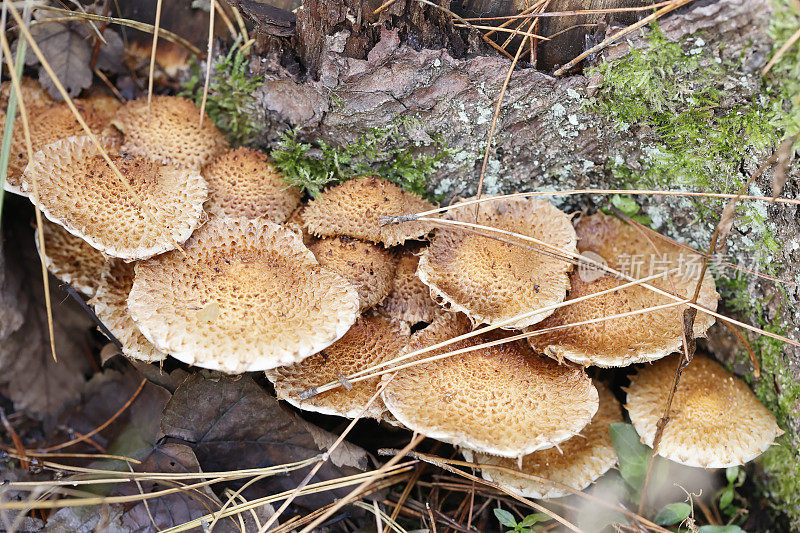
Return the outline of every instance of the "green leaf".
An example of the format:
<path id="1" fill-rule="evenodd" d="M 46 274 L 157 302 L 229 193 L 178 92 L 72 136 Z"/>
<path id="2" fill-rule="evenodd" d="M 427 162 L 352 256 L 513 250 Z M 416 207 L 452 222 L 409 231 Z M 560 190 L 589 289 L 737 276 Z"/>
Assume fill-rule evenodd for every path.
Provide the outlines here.
<path id="1" fill-rule="evenodd" d="M 499 522 L 504 526 L 512 528 L 516 528 L 517 523 L 513 515 L 509 512 L 499 508 L 494 509 L 494 513 Z"/>
<path id="2" fill-rule="evenodd" d="M 726 525 L 722 526 L 718 525 L 707 525 L 699 527 L 699 533 L 746 533 L 739 526 L 733 525 Z"/>
<path id="3" fill-rule="evenodd" d="M 726 478 L 729 484 L 736 482 L 739 476 L 740 469 L 739 466 L 734 466 L 726 468 Z"/>
<path id="4" fill-rule="evenodd" d="M 641 224 L 646 226 L 650 226 L 652 224 L 652 220 L 650 217 L 643 215 L 636 215 L 630 218 L 633 218 L 631 219 Z"/>
<path id="5" fill-rule="evenodd" d="M 621 211 L 627 216 L 631 217 L 637 214 L 640 210 L 640 206 L 632 199 L 628 197 L 624 197 L 618 194 L 616 194 L 611 197 L 611 201 L 612 205 Z"/>
<path id="6" fill-rule="evenodd" d="M 650 455 L 650 448 L 641 443 L 639 436 L 631 424 L 615 423 L 610 426 L 610 434 L 619 462 L 620 472 L 623 478 L 630 487 L 637 491 L 641 488 L 645 477 Z"/>
<path id="7" fill-rule="evenodd" d="M 734 491 L 732 486 L 728 486 L 722 493 L 719 499 L 719 505 L 720 509 L 725 509 L 729 507 L 732 503 L 734 498 Z"/>
<path id="8" fill-rule="evenodd" d="M 518 525 L 523 527 L 527 527 L 535 524 L 539 522 L 547 521 L 551 519 L 551 517 L 543 513 L 532 513 L 534 514 L 527 515 Z"/>
<path id="9" fill-rule="evenodd" d="M 666 526 L 680 523 L 690 515 L 692 508 L 689 504 L 683 502 L 667 504 L 656 516 L 654 520 L 658 525 Z"/>

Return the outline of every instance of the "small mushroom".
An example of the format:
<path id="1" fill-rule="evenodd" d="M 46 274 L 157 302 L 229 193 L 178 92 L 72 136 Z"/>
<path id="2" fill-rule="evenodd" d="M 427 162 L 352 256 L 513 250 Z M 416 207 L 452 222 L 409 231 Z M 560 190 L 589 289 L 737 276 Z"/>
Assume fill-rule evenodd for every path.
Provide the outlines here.
<path id="1" fill-rule="evenodd" d="M 367 380 L 351 383 L 331 391 L 324 392 L 306 400 L 297 399 L 297 395 L 308 389 L 333 381 L 344 380 L 346 376 L 385 362 L 397 357 L 408 342 L 409 330 L 405 323 L 380 316 L 366 316 L 359 319 L 341 339 L 321 351 L 294 365 L 282 367 L 267 372 L 267 376 L 274 384 L 277 395 L 300 409 L 353 418 L 359 414 L 376 392 L 380 378 L 376 377 Z M 385 408 L 380 396 L 369 407 L 363 416 L 379 419 Z"/>
<path id="2" fill-rule="evenodd" d="M 416 274 L 419 260 L 418 249 L 407 244 L 401 254 L 396 266 L 392 290 L 388 296 L 378 307 L 378 311 L 388 316 L 402 320 L 412 324 L 423 322 L 431 323 L 434 317 L 443 311 L 430 296 L 430 290 L 419 278 Z"/>
<path id="3" fill-rule="evenodd" d="M 760 403 L 746 383 L 732 375 L 718 363 L 703 355 L 696 355 L 684 371 L 672 403 L 669 421 L 663 431 L 657 453 L 672 461 L 690 466 L 708 468 L 724 468 L 743 464 L 754 459 L 768 449 L 783 432 L 778 426 L 775 417 Z M 632 378 L 627 393 L 627 409 L 632 423 L 645 444 L 652 447 L 658 423 L 664 413 L 666 399 L 673 388 L 678 354 L 643 367 Z"/>
<path id="4" fill-rule="evenodd" d="M 209 199 L 206 205 L 206 210 L 209 214 L 235 217 L 256 218 L 261 217 L 273 222 L 280 223 L 284 222 L 300 204 L 301 194 L 297 187 L 289 186 L 283 179 L 282 175 L 272 164 L 267 155 L 259 151 L 243 147 L 223 153 L 204 168 L 202 173 L 209 186 Z"/>
<path id="5" fill-rule="evenodd" d="M 202 206 L 207 196 L 206 184 L 198 172 L 126 154 L 113 154 L 112 160 L 154 218 L 147 215 L 142 206 L 119 180 L 87 136 L 74 136 L 53 143 L 36 153 L 27 168 L 22 183 L 22 192 L 31 193 L 33 179 L 37 180 L 39 191 L 39 206 L 47 217 L 107 255 L 129 260 L 146 258 L 175 248 L 175 243 L 184 242 L 199 225 L 203 214 Z"/>
<path id="6" fill-rule="evenodd" d="M 264 220 L 214 217 L 187 241 L 184 248 L 186 256 L 176 250 L 136 264 L 134 284 L 127 302 L 131 315 L 143 334 L 159 349 L 188 364 L 234 373 L 265 370 L 298 362 L 328 346 L 343 336 L 358 317 L 359 304 L 357 291 L 341 276 L 320 266 L 298 235 L 287 228 Z"/>
<path id="7" fill-rule="evenodd" d="M 674 306 L 582 325 L 560 328 L 568 325 L 672 303 L 671 299 L 640 285 L 635 285 L 564 306 L 534 327 L 532 331 L 559 328 L 528 338 L 535 350 L 560 360 L 565 359 L 579 364 L 606 367 L 615 367 L 656 360 L 680 349 L 683 337 L 682 314 L 687 305 Z M 642 278 L 690 264 L 691 256 L 673 244 L 659 238 L 649 240 L 635 228 L 614 217 L 601 214 L 581 218 L 576 224 L 580 252 L 594 254 L 613 268 L 635 278 Z M 578 269 L 571 274 L 571 287 L 569 299 L 576 299 L 616 287 L 629 282 L 594 271 Z M 685 299 L 693 296 L 699 273 L 685 268 L 646 283 Z M 715 311 L 718 297 L 712 275 L 706 271 L 697 303 Z M 694 335 L 701 338 L 715 321 L 712 315 L 698 312 L 694 325 Z"/>
<path id="8" fill-rule="evenodd" d="M 552 256 L 553 251 L 529 242 L 507 242 L 475 233 L 471 228 L 438 228 L 430 245 L 420 258 L 417 275 L 430 289 L 431 295 L 449 309 L 463 312 L 475 323 L 495 324 L 537 309 L 562 302 L 565 298 L 569 287 L 568 273 L 573 268 L 570 261 Z M 547 201 L 535 199 L 502 199 L 481 204 L 478 223 L 487 226 L 528 236 L 545 242 L 568 255 L 576 253 L 576 235 L 568 216 Z M 517 319 L 504 325 L 504 329 L 519 329 L 541 321 L 554 311 L 548 310 Z M 451 208 L 446 218 L 462 222 L 474 223 L 476 205 Z"/>
<path id="9" fill-rule="evenodd" d="M 93 296 L 97 288 L 106 260 L 103 255 L 81 238 L 72 234 L 59 225 L 43 219 L 42 226 L 45 245 L 45 263 L 49 271 L 62 282 L 71 284 L 75 289 L 89 296 Z M 42 254 L 37 231 L 35 237 L 36 249 Z"/>
<path id="10" fill-rule="evenodd" d="M 416 194 L 404 190 L 396 185 L 378 177 L 366 177 L 347 181 L 330 188 L 309 203 L 303 212 L 305 226 L 311 234 L 320 237 L 344 235 L 375 243 L 382 243 L 387 247 L 402 244 L 407 240 L 421 238 L 431 230 L 431 226 L 423 222 L 407 222 L 399 224 L 385 224 L 381 217 L 388 217 L 428 210 L 434 206 Z"/>
<path id="11" fill-rule="evenodd" d="M 359 295 L 361 311 L 371 308 L 383 301 L 392 290 L 395 267 L 395 259 L 394 254 L 374 244 L 343 236 L 319 239 L 308 247 L 322 266 L 328 268 L 341 275 L 357 289 Z"/>
<path id="12" fill-rule="evenodd" d="M 199 125 L 200 110 L 192 101 L 182 97 L 170 96 L 153 96 L 149 114 L 147 99 L 143 98 L 126 102 L 118 111 L 111 123 L 124 134 L 124 150 L 133 154 L 144 156 L 160 161 L 197 169 L 210 162 L 214 157 L 227 149 L 227 142 L 222 134 L 206 115 Z"/>
<path id="13" fill-rule="evenodd" d="M 465 452 L 467 459 L 483 465 L 490 465 L 503 467 L 556 482 L 576 490 L 584 490 L 617 463 L 617 457 L 609 432 L 611 424 L 623 421 L 621 406 L 607 386 L 598 383 L 599 407 L 591 422 L 578 434 L 554 447 L 532 453 L 523 457 L 520 464 L 516 459 L 504 458 L 485 454 Z M 568 488 L 491 468 L 486 468 L 481 470 L 483 479 L 494 481 L 520 495 L 531 498 L 556 498 L 570 494 Z"/>
<path id="14" fill-rule="evenodd" d="M 403 425 L 426 436 L 476 451 L 507 457 L 519 457 L 554 445 L 575 435 L 589 423 L 598 408 L 598 392 L 583 369 L 561 365 L 551 359 L 534 354 L 524 342 L 515 341 L 415 365 L 398 372 L 384 390 L 383 399 L 388 410 Z M 463 314 L 445 313 L 427 327 L 414 335 L 409 344 L 409 353 L 470 332 L 469 321 Z M 498 335 L 484 335 L 463 340 L 420 357 L 425 357 L 471 347 L 502 338 Z"/>
<path id="15" fill-rule="evenodd" d="M 127 304 L 127 300 L 133 284 L 135 264 L 117 259 L 112 259 L 103 268 L 96 294 L 89 302 L 92 306 L 97 316 L 122 345 L 122 353 L 131 358 L 148 362 L 160 361 L 166 358 L 166 354 L 162 353 L 149 341 L 143 335 L 132 319 Z"/>

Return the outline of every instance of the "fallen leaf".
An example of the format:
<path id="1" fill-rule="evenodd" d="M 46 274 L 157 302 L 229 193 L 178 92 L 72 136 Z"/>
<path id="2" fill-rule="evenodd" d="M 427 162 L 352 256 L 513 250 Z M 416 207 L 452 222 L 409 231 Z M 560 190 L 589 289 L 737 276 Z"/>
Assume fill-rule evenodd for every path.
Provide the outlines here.
<path id="1" fill-rule="evenodd" d="M 736 204 L 735 199 L 731 198 L 728 202 L 722 212 L 718 226 L 718 237 L 716 247 L 717 251 L 721 250 L 724 246 L 728 235 L 733 227 L 735 214 L 735 206 Z"/>
<path id="2" fill-rule="evenodd" d="M 794 155 L 793 148 L 798 136 L 793 136 L 784 140 L 780 145 L 778 149 L 778 158 L 772 182 L 772 196 L 776 198 L 781 195 L 788 179 L 789 168 Z"/>
<path id="3" fill-rule="evenodd" d="M 106 533 L 128 533 L 128 529 L 121 523 L 123 508 L 119 505 L 105 505 L 101 506 L 67 507 L 60 509 L 49 516 L 43 531 L 50 533 L 93 533 L 99 531 Z"/>
<path id="4" fill-rule="evenodd" d="M 40 262 L 34 245 L 29 206 L 21 210 L 21 203 L 7 200 L 3 229 L 4 242 L 0 251 L 3 273 L 0 279 L 0 316 L 3 320 L 0 330 L 0 385 L 5 387 L 4 392 L 14 403 L 15 407 L 38 417 L 48 414 L 55 414 L 78 399 L 85 385 L 85 375 L 90 368 L 88 338 L 93 324 L 84 312 L 71 300 L 65 300 L 63 294 L 51 278 L 50 287 L 58 363 L 54 361 L 51 354 Z M 9 323 L 5 323 L 5 317 L 10 317 Z M 7 324 L 16 324 L 10 329 Z"/>
<path id="5" fill-rule="evenodd" d="M 318 428 L 310 429 L 310 424 L 283 407 L 248 376 L 237 378 L 227 377 L 211 378 L 194 373 L 176 391 L 165 410 L 161 423 L 161 429 L 166 436 L 182 439 L 192 445 L 204 470 L 215 471 L 263 467 L 285 464 L 314 457 L 320 454 L 320 444 L 327 446 L 336 437 Z M 294 489 L 307 474 L 307 468 L 266 479 L 266 489 L 271 493 Z M 343 449 L 337 457 L 344 464 L 356 464 L 361 469 L 368 467 L 368 456 L 362 449 L 343 441 Z M 336 466 L 328 461 L 310 483 L 338 478 L 359 472 L 351 466 Z M 338 494 L 331 492 L 325 492 L 298 500 L 301 504 L 316 507 L 329 503 Z"/>

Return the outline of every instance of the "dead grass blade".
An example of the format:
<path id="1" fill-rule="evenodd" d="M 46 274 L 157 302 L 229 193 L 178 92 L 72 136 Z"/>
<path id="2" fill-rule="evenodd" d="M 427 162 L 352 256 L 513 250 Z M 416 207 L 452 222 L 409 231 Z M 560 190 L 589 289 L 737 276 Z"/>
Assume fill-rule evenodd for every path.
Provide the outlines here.
<path id="1" fill-rule="evenodd" d="M 764 76 L 769 73 L 771 69 L 786 53 L 800 38 L 800 27 L 779 49 L 776 53 L 765 66 L 761 71 L 761 75 Z"/>
<path id="2" fill-rule="evenodd" d="M 164 0 L 157 0 L 155 17 L 155 21 L 151 51 L 151 55 L 149 68 L 148 83 L 147 110 L 147 120 L 150 121 L 150 114 L 153 88 L 155 63 L 161 18 L 162 2 Z"/>
<path id="3" fill-rule="evenodd" d="M 487 17 L 464 17 L 468 21 L 486 21 L 505 20 L 524 19 L 540 17 L 545 18 L 592 14 L 622 13 L 631 12 L 645 11 L 659 8 L 670 4 L 670 0 L 661 2 L 644 6 L 597 9 L 591 9 L 564 11 L 543 12 L 532 15 L 530 14 L 523 14 Z"/>
<path id="4" fill-rule="evenodd" d="M 207 102 L 210 80 L 213 55 L 213 46 L 214 28 L 215 14 L 216 0 L 210 0 L 209 21 L 209 31 L 206 64 L 206 70 L 198 126 L 202 126 L 203 119 Z"/>

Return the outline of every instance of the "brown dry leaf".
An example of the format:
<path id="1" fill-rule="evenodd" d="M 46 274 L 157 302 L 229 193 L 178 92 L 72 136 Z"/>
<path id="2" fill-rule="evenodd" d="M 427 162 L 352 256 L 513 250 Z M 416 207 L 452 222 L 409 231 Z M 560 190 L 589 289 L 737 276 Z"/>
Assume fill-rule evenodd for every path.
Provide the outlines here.
<path id="1" fill-rule="evenodd" d="M 8 212 L 4 222 L 4 240 L 0 254 L 0 366 L 0 384 L 17 409 L 23 409 L 35 417 L 58 413 L 67 405 L 78 399 L 85 385 L 85 374 L 89 369 L 89 352 L 88 340 L 93 324 L 86 314 L 71 300 L 66 300 L 57 285 L 51 281 L 50 288 L 52 299 L 56 350 L 59 360 L 55 363 L 51 354 L 39 257 L 31 240 L 30 211 L 16 211 L 17 204 L 7 201 Z"/>
<path id="2" fill-rule="evenodd" d="M 252 468 L 283 464 L 315 457 L 321 453 L 319 443 L 324 446 L 332 442 L 336 437 L 316 427 L 312 432 L 309 424 L 282 406 L 248 376 L 237 378 L 223 377 L 206 377 L 202 372 L 191 376 L 177 389 L 164 412 L 160 427 L 166 436 L 182 439 L 191 444 L 203 468 L 209 471 Z M 305 476 L 308 471 L 301 470 L 267 479 L 265 490 L 277 492 L 294 489 Z M 354 445 L 343 443 L 336 460 L 347 464 L 356 464 L 362 469 L 367 468 L 367 453 Z M 347 466 L 338 467 L 328 461 L 310 483 L 338 478 L 356 473 L 357 469 Z M 337 494 L 333 492 L 324 492 L 319 494 L 301 498 L 297 502 L 314 508 L 330 503 Z"/>
<path id="3" fill-rule="evenodd" d="M 780 145 L 778 149 L 778 158 L 772 182 L 772 196 L 777 197 L 781 195 L 788 179 L 788 173 L 790 165 L 793 159 L 794 153 L 793 147 L 797 137 L 793 136 L 784 140 Z"/>
<path id="4" fill-rule="evenodd" d="M 727 203 L 722 213 L 718 226 L 718 238 L 716 247 L 718 251 L 724 247 L 725 241 L 733 226 L 734 222 L 736 201 L 732 198 Z"/>

